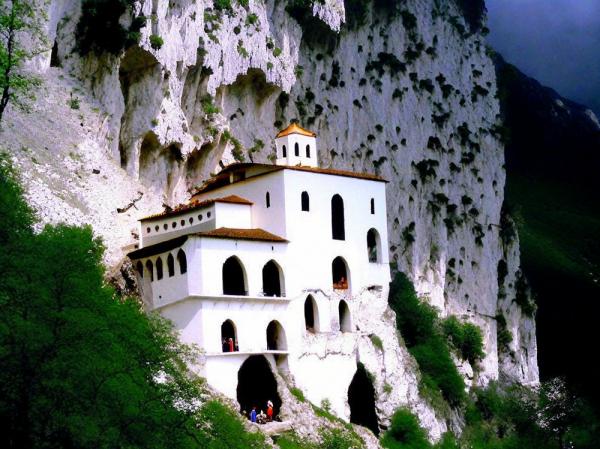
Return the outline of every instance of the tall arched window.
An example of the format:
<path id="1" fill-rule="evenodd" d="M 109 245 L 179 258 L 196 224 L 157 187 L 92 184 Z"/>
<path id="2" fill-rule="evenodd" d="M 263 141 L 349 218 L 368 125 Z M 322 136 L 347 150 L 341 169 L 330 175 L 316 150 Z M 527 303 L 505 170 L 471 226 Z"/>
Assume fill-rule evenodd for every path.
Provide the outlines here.
<path id="1" fill-rule="evenodd" d="M 285 145 L 283 145 L 282 148 L 282 156 L 283 158 L 287 157 L 287 150 Z"/>
<path id="2" fill-rule="evenodd" d="M 332 274 L 333 288 L 340 290 L 345 290 L 349 288 L 349 271 L 346 262 L 343 258 L 338 256 L 333 260 L 332 265 Z"/>
<path id="3" fill-rule="evenodd" d="M 305 191 L 304 190 L 301 194 L 301 210 L 304 211 L 309 211 L 310 209 L 310 202 L 308 193 Z"/>
<path id="4" fill-rule="evenodd" d="M 379 234 L 376 229 L 372 228 L 367 232 L 367 242 L 368 258 L 369 262 L 374 263 L 380 262 L 380 239 Z"/>
<path id="5" fill-rule="evenodd" d="M 370 203 L 371 214 L 375 214 L 375 202 L 374 198 L 371 198 Z"/>
<path id="6" fill-rule="evenodd" d="M 265 264 L 262 270 L 263 290 L 264 295 L 272 297 L 273 296 L 278 297 L 282 296 L 283 288 L 283 274 L 281 269 L 275 261 L 271 260 Z"/>
<path id="7" fill-rule="evenodd" d="M 338 193 L 332 197 L 331 203 L 332 225 L 332 238 L 338 240 L 345 240 L 345 234 L 344 211 L 344 205 L 342 197 Z"/>
<path id="8" fill-rule="evenodd" d="M 142 262 L 140 261 L 138 261 L 136 265 L 136 270 L 140 277 L 143 278 L 144 276 L 143 270 L 144 271 Z"/>
<path id="9" fill-rule="evenodd" d="M 172 255 L 173 254 L 169 254 L 167 260 L 168 277 L 173 277 L 175 273 L 175 268 L 174 259 Z"/>
<path id="10" fill-rule="evenodd" d="M 310 158 L 310 145 L 306 145 L 306 157 L 309 158 Z"/>
<path id="11" fill-rule="evenodd" d="M 340 328 L 340 331 L 345 332 L 352 332 L 351 319 L 349 308 L 347 304 L 344 300 L 341 300 L 338 306 L 338 312 Z"/>
<path id="12" fill-rule="evenodd" d="M 156 261 L 156 268 L 157 280 L 161 280 L 163 277 L 163 263 L 161 258 L 159 256 L 158 259 Z"/>
<path id="13" fill-rule="evenodd" d="M 294 145 L 294 152 L 295 156 L 299 156 L 299 144 L 296 142 Z"/>
<path id="14" fill-rule="evenodd" d="M 239 349 L 238 345 L 236 327 L 233 321 L 228 319 L 222 323 L 221 328 L 221 336 L 222 352 L 231 352 L 238 351 Z"/>
<path id="15" fill-rule="evenodd" d="M 150 281 L 152 282 L 154 281 L 154 277 L 153 264 L 149 259 L 146 263 L 146 268 Z"/>
<path id="16" fill-rule="evenodd" d="M 274 320 L 269 323 L 266 331 L 267 341 L 267 350 L 287 350 L 287 342 L 284 329 L 278 321 Z"/>
<path id="17" fill-rule="evenodd" d="M 317 304 L 312 295 L 309 295 L 306 299 L 304 305 L 304 310 L 305 324 L 306 330 L 313 332 L 319 332 L 319 320 Z"/>
<path id="18" fill-rule="evenodd" d="M 180 270 L 180 274 L 185 274 L 187 271 L 187 259 L 185 253 L 182 249 L 180 249 L 177 254 L 177 258 Z"/>
<path id="19" fill-rule="evenodd" d="M 233 256 L 228 258 L 223 265 L 222 271 L 223 285 L 223 295 L 236 295 L 243 296 L 247 295 L 246 286 L 246 279 L 245 272 L 240 260 L 237 257 Z"/>
<path id="20" fill-rule="evenodd" d="M 266 192 L 265 199 L 266 207 L 269 208 L 270 206 L 270 193 L 268 192 Z"/>

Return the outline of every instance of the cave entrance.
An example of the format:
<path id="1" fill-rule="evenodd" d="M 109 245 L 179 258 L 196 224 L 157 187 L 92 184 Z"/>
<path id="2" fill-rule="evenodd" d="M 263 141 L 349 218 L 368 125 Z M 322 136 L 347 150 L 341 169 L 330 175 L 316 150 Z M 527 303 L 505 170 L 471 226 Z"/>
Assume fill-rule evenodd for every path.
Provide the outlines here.
<path id="1" fill-rule="evenodd" d="M 249 413 L 255 406 L 258 414 L 262 409 L 266 414 L 267 410 L 267 401 L 273 401 L 273 417 L 278 415 L 282 402 L 277 392 L 277 383 L 272 371 L 269 363 L 265 357 L 261 355 L 250 356 L 244 363 L 243 363 L 238 372 L 237 398 L 241 411 Z"/>
<path id="2" fill-rule="evenodd" d="M 350 384 L 348 391 L 348 401 L 350 408 L 350 422 L 356 424 L 363 426 L 371 430 L 375 435 L 379 435 L 378 421 L 375 408 L 375 390 L 370 375 L 362 363 L 358 363 L 356 372 Z"/>

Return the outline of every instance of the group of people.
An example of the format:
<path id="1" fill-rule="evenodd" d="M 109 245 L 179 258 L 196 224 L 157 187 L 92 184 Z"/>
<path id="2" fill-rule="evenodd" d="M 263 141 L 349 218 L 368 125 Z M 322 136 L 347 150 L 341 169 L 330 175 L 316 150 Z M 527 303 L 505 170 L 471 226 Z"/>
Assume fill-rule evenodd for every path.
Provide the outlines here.
<path id="1" fill-rule="evenodd" d="M 259 413 L 257 407 L 253 406 L 249 414 L 245 410 L 241 413 L 248 418 L 251 422 L 259 424 L 265 424 L 273 421 L 273 412 L 274 414 L 273 406 L 273 402 L 270 400 L 268 400 L 266 406 L 267 404 L 267 410 L 266 415 L 262 408 Z"/>
<path id="2" fill-rule="evenodd" d="M 348 282 L 347 280 L 343 275 L 339 280 L 338 282 L 334 282 L 333 284 L 333 288 L 336 289 L 341 289 L 343 290 L 348 289 Z"/>
<path id="3" fill-rule="evenodd" d="M 238 345 L 237 344 L 234 340 L 234 339 L 230 337 L 231 338 L 224 338 L 222 342 L 222 348 L 223 352 L 235 352 L 239 351 Z"/>

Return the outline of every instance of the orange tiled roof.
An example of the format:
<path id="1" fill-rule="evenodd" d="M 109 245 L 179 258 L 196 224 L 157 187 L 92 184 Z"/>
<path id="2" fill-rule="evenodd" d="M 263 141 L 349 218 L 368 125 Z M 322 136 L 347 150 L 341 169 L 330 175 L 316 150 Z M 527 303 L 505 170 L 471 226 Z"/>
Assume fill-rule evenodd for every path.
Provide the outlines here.
<path id="1" fill-rule="evenodd" d="M 229 196 L 201 201 L 193 201 L 189 203 L 178 205 L 170 211 L 167 211 L 142 218 L 138 221 L 143 221 L 156 218 L 163 217 L 173 216 L 210 205 L 218 202 L 223 203 L 228 203 L 248 205 L 252 205 L 252 202 L 236 195 L 229 195 Z"/>
<path id="2" fill-rule="evenodd" d="M 280 131 L 275 137 L 278 138 L 287 136 L 291 134 L 298 134 L 310 137 L 316 137 L 316 133 L 305 129 L 300 126 L 296 123 L 291 123 L 288 127 Z"/>
<path id="3" fill-rule="evenodd" d="M 202 237 L 207 237 L 227 239 L 251 240 L 277 242 L 287 242 L 287 240 L 283 238 L 259 228 L 250 229 L 230 228 L 221 227 L 210 231 L 201 232 L 193 234 Z"/>

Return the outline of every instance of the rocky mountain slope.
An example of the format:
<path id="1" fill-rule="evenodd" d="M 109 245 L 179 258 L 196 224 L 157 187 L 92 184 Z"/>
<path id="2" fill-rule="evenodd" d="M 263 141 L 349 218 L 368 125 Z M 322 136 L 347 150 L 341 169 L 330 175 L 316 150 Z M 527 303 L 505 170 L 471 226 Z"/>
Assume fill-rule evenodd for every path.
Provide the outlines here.
<path id="1" fill-rule="evenodd" d="M 278 129 L 294 118 L 317 133 L 321 166 L 377 173 L 390 180 L 387 193 L 391 258 L 395 268 L 408 274 L 421 294 L 446 315 L 457 315 L 482 327 L 486 356 L 475 374 L 469 365 L 462 368 L 470 384 L 484 384 L 495 379 L 534 385 L 538 380 L 535 324 L 520 270 L 519 245 L 512 221 L 502 213 L 505 177 L 501 121 L 494 66 L 486 47 L 479 16 L 462 3 L 421 0 L 393 2 L 351 0 L 297 1 L 223 1 L 161 0 L 129 2 L 119 23 L 134 33 L 134 44 L 113 53 L 82 45 L 82 29 L 103 26 L 74 0 L 52 0 L 49 5 L 48 34 L 54 49 L 35 63 L 46 84 L 30 116 L 11 110 L 1 138 L 21 169 L 29 196 L 44 221 L 92 224 L 109 248 L 107 263 L 119 271 L 125 245 L 135 242 L 135 218 L 187 199 L 190 189 L 233 160 L 270 161 L 273 153 L 272 139 Z M 447 428 L 443 419 L 432 415 L 428 406 L 403 400 L 417 410 L 423 423 L 435 437 Z M 398 346 L 394 332 L 389 331 L 383 345 Z M 398 383 L 416 380 L 414 367 L 405 367 L 411 374 Z"/>
<path id="2" fill-rule="evenodd" d="M 600 125 L 596 116 L 587 108 L 562 97 L 556 92 L 525 75 L 498 56 L 496 61 L 502 110 L 509 133 L 506 148 L 508 178 L 507 183 L 507 200 L 518 219 L 523 257 L 523 268 L 534 289 L 539 307 L 537 318 L 539 338 L 547 343 L 539 351 L 540 368 L 546 377 L 565 375 L 582 395 L 591 398 L 598 408 L 600 401 L 600 392 L 594 377 L 585 366 L 585 354 L 592 350 L 591 343 L 599 338 L 593 318 L 598 310 L 597 299 L 600 295 L 600 248 L 597 237 L 600 233 L 598 175 L 600 168 Z"/>

